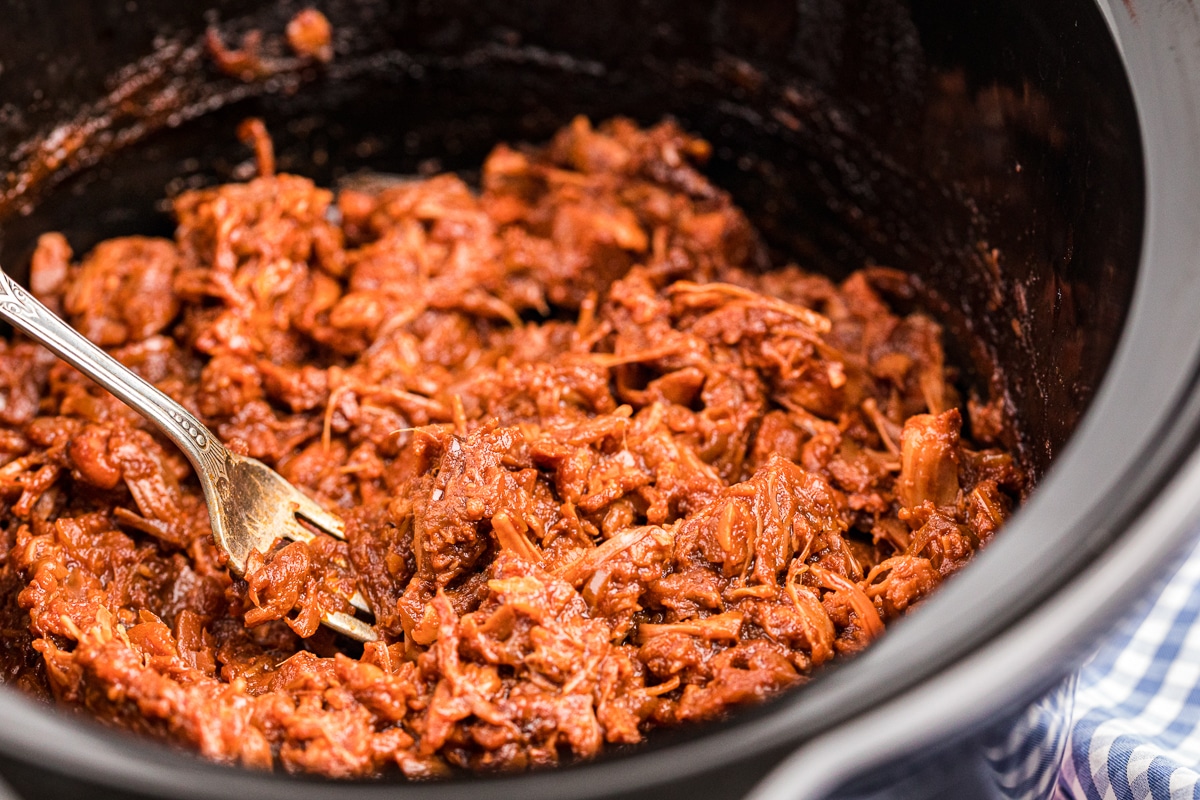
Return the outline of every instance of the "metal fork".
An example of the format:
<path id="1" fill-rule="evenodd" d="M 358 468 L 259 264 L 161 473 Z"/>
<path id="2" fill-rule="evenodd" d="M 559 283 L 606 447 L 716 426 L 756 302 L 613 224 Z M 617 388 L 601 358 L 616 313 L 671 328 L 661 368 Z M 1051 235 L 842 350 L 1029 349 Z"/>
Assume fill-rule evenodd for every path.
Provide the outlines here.
<path id="1" fill-rule="evenodd" d="M 204 492 L 216 546 L 226 554 L 230 570 L 239 576 L 245 573 L 250 552 L 266 553 L 280 537 L 307 542 L 317 536 L 299 521 L 303 520 L 318 530 L 344 540 L 344 523 L 257 459 L 232 454 L 197 418 L 175 401 L 100 349 L 54 314 L 0 269 L 0 317 L 29 336 L 151 421 L 180 448 L 194 467 Z M 371 625 L 345 612 L 325 612 L 321 623 L 351 638 L 365 642 L 378 638 Z M 353 607 L 370 615 L 371 609 L 358 591 L 348 601 Z"/>

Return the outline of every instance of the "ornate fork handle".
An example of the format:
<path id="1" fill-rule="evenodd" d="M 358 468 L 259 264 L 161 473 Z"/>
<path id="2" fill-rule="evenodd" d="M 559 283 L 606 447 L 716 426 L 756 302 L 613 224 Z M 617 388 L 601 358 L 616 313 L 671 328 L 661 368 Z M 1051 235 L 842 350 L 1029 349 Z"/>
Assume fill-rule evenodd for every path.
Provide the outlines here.
<path id="1" fill-rule="evenodd" d="M 209 477 L 218 486 L 228 482 L 227 463 L 230 455 L 220 441 L 188 410 L 105 352 L 60 319 L 0 269 L 0 317 L 94 381 L 156 424 L 186 455 L 199 475 Z"/>

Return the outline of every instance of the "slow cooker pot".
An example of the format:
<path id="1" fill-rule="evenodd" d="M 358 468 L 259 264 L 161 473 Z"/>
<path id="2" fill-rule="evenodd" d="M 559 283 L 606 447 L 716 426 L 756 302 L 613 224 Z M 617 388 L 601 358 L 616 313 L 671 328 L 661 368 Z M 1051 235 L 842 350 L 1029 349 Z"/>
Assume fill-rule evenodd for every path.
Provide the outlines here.
<path id="1" fill-rule="evenodd" d="M 1200 193 L 1199 22 L 1189 4 L 1066 0 L 1050 4 L 932 0 L 802 0 L 791 2 L 608 0 L 587 4 L 346 0 L 316 3 L 334 24 L 337 56 L 328 67 L 303 66 L 251 83 L 219 74 L 205 53 L 203 33 L 211 25 L 231 44 L 247 29 L 278 36 L 297 3 L 226 2 L 208 8 L 150 0 L 34 2 L 4 0 L 0 50 L 0 264 L 20 276 L 39 232 L 60 229 L 79 253 L 107 236 L 170 232 L 158 200 L 179 189 L 243 176 L 249 159 L 233 132 L 244 116 L 261 116 L 275 137 L 279 166 L 328 183 L 361 169 L 406 173 L 432 169 L 469 170 L 497 140 L 540 140 L 574 115 L 627 115 L 647 124 L 669 114 L 714 143 L 710 175 L 745 209 L 779 255 L 838 276 L 870 262 L 916 274 L 921 291 L 895 301 L 927 308 L 942 318 L 965 385 L 1000 390 L 1021 422 L 1020 447 L 1039 487 L 992 548 L 865 654 L 822 673 L 806 687 L 715 725 L 657 734 L 643 747 L 555 771 L 424 784 L 389 781 L 338 784 L 220 767 L 40 705 L 12 691 L 0 691 L 0 771 L 27 796 L 358 798 L 741 796 L 781 763 L 758 791 L 769 797 L 986 796 L 995 789 L 978 765 L 981 737 L 1068 670 L 1099 629 L 1166 563 L 1200 511 L 1200 461 L 1192 455 L 1200 418 L 1200 394 L 1192 390 L 1200 347 L 1199 227 L 1191 220 Z"/>

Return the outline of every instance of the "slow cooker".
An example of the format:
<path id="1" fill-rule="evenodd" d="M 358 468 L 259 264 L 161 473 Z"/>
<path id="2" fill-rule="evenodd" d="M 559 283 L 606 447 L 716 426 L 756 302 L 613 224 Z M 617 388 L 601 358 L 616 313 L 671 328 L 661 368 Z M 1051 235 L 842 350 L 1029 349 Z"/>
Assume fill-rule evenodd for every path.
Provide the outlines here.
<path id="1" fill-rule="evenodd" d="M 203 36 L 210 27 L 231 43 L 251 29 L 277 33 L 302 6 L 293 2 L 182 4 L 153 0 L 4 0 L 0 46 L 0 264 L 22 276 L 39 232 L 62 230 L 78 253 L 109 236 L 170 232 L 159 198 L 185 188 L 243 176 L 249 155 L 233 134 L 240 119 L 261 116 L 275 138 L 279 167 L 330 184 L 355 171 L 470 170 L 497 140 L 541 140 L 578 113 L 598 119 L 621 114 L 649 124 L 669 114 L 714 144 L 709 174 L 750 216 L 776 253 L 836 276 L 869 263 L 915 274 L 920 291 L 904 301 L 940 317 L 965 384 L 998 387 L 1021 420 L 1022 452 L 1039 483 L 1023 509 L 976 562 L 861 656 L 826 670 L 807 686 L 716 724 L 654 735 L 647 745 L 553 771 L 428 783 L 336 783 L 220 767 L 47 707 L 12 691 L 0 691 L 0 773 L 23 796 L 170 798 L 428 798 L 807 797 L 1004 797 L 986 762 L 1009 720 L 1071 669 L 1107 624 L 1170 562 L 1200 516 L 1200 394 L 1194 387 L 1200 350 L 1200 224 L 1200 15 L 1189 2 L 1062 0 L 1052 3 L 873 0 L 702 1 L 598 0 L 594 3 L 337 0 L 315 3 L 334 25 L 335 59 L 250 81 L 220 74 L 206 53 Z"/>

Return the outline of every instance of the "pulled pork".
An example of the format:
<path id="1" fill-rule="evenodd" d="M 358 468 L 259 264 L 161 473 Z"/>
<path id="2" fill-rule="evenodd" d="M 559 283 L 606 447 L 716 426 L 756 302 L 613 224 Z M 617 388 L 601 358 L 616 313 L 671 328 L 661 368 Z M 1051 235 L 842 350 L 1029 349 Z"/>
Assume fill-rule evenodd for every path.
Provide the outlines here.
<path id="1" fill-rule="evenodd" d="M 771 260 L 743 215 L 698 172 L 710 148 L 668 121 L 646 130 L 620 119 L 596 129 L 580 118 L 541 148 L 498 146 L 485 163 L 478 193 L 451 174 L 336 197 L 303 178 L 284 174 L 182 194 L 175 241 L 133 237 L 103 242 L 77 263 L 62 236 L 46 234 L 32 262 L 33 289 L 88 336 L 206 421 L 232 449 L 262 459 L 347 520 L 348 542 L 291 543 L 255 560 L 244 580 L 231 577 L 214 550 L 201 491 L 184 458 L 136 414 L 29 342 L 0 340 L 0 607 L 4 680 L 115 725 L 175 741 L 216 761 L 349 778 L 397 769 L 418 778 L 454 770 L 517 770 L 595 756 L 607 743 L 638 743 L 652 727 L 709 719 L 804 682 L 816 666 L 865 646 L 985 545 L 1009 513 L 1025 481 L 1011 454 L 994 445 L 1001 406 L 972 399 L 982 443 L 968 435 L 934 320 L 891 312 L 876 288 L 904 278 L 876 267 L 838 283 Z M 358 653 L 317 622 L 322 610 L 356 584 L 370 601 L 380 638 Z"/>

